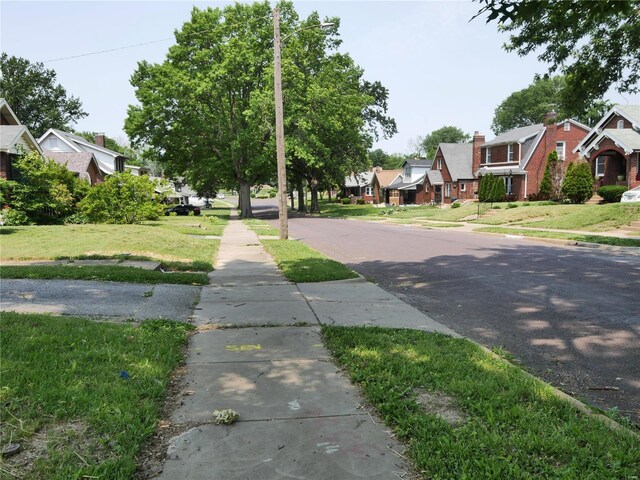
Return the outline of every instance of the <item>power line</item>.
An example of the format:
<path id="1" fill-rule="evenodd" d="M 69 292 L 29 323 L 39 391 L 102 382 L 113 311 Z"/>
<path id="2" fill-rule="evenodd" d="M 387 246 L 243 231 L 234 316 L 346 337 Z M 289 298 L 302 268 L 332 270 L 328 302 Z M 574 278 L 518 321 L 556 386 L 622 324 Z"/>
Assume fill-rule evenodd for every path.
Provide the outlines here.
<path id="1" fill-rule="evenodd" d="M 143 43 L 136 44 L 115 48 L 87 53 L 76 55 L 46 60 L 41 63 L 47 63 L 78 58 L 95 55 L 117 51 L 138 47 L 171 40 L 174 40 L 174 36 L 169 38 L 166 38 Z"/>

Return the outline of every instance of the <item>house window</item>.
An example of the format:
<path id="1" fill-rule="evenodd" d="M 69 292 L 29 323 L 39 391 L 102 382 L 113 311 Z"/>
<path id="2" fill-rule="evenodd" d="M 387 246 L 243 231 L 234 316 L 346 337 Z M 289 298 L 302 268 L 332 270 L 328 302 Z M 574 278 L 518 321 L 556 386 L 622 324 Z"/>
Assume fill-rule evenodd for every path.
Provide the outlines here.
<path id="1" fill-rule="evenodd" d="M 605 168 L 605 158 L 601 156 L 600 156 L 596 158 L 595 172 L 595 176 L 598 177 L 602 177 L 604 176 Z"/>
<path id="2" fill-rule="evenodd" d="M 407 178 L 411 176 L 411 168 L 410 166 L 406 166 L 404 169 L 404 177 Z"/>
<path id="3" fill-rule="evenodd" d="M 48 143 L 50 148 L 52 149 L 56 149 L 58 146 L 57 138 L 53 136 L 51 138 L 50 136 Z"/>
<path id="4" fill-rule="evenodd" d="M 465 192 L 466 190 L 466 183 L 462 183 L 461 181 L 460 186 L 460 192 Z"/>
<path id="5" fill-rule="evenodd" d="M 556 150 L 558 157 L 559 160 L 564 161 L 565 159 L 565 142 L 561 141 L 563 142 L 556 142 Z"/>
<path id="6" fill-rule="evenodd" d="M 505 190 L 507 195 L 511 195 L 512 193 L 512 177 L 510 176 L 506 177 L 503 177 L 505 184 Z"/>
<path id="7" fill-rule="evenodd" d="M 485 149 L 485 163 L 490 164 L 488 163 L 492 163 L 492 156 L 491 149 L 490 147 Z"/>
<path id="8" fill-rule="evenodd" d="M 451 197 L 451 183 L 446 183 L 445 186 L 445 196 L 447 197 Z"/>
<path id="9" fill-rule="evenodd" d="M 368 196 L 373 196 L 373 188 L 371 186 L 367 186 L 366 188 L 365 186 L 365 195 Z"/>
<path id="10" fill-rule="evenodd" d="M 570 122 L 565 122 L 564 125 L 564 131 L 568 132 L 569 130 L 570 132 Z"/>
<path id="11" fill-rule="evenodd" d="M 623 129 L 624 127 L 624 121 L 625 120 L 621 119 L 617 121 L 617 129 Z"/>
<path id="12" fill-rule="evenodd" d="M 438 170 L 442 170 L 442 159 L 439 158 L 437 162 L 437 168 Z"/>
<path id="13" fill-rule="evenodd" d="M 510 162 L 513 162 L 514 160 L 514 144 L 509 144 L 508 147 L 508 157 L 507 155 L 508 160 L 506 161 Z"/>

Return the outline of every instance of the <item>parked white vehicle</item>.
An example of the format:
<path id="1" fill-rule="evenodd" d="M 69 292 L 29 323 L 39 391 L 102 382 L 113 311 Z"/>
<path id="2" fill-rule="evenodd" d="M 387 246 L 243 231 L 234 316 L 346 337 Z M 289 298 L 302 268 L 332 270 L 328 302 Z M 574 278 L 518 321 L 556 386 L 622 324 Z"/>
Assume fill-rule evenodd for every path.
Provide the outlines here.
<path id="1" fill-rule="evenodd" d="M 620 201 L 623 202 L 640 202 L 640 186 L 638 186 L 634 188 L 623 193 Z"/>

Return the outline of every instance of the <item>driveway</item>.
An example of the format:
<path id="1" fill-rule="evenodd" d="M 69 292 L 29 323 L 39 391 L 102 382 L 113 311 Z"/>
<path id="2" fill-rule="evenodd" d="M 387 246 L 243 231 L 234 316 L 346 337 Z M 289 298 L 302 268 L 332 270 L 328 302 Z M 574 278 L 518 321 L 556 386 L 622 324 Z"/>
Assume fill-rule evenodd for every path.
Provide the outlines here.
<path id="1" fill-rule="evenodd" d="M 162 318 L 183 321 L 188 320 L 199 299 L 201 287 L 178 285 L 152 285 L 112 282 L 47 280 L 3 279 L 0 291 L 0 310 L 27 313 L 47 313 L 105 318 L 115 320 L 133 320 L 137 321 Z"/>
<path id="2" fill-rule="evenodd" d="M 290 219 L 290 234 L 329 256 L 345 264 L 457 332 L 490 348 L 501 347 L 512 353 L 527 369 L 565 391 L 603 409 L 617 408 L 640 424 L 640 256 L 586 248 L 557 246 L 534 241 L 460 232 L 454 228 L 437 230 L 357 221 L 302 217 Z"/>

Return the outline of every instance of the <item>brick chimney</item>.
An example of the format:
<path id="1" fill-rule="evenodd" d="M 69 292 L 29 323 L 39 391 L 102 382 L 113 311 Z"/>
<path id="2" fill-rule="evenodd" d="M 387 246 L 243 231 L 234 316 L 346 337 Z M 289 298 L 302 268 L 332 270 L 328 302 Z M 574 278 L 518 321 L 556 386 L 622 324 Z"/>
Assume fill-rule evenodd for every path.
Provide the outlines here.
<path id="1" fill-rule="evenodd" d="M 94 143 L 98 146 L 104 148 L 105 146 L 105 137 L 104 133 L 97 133 L 95 134 Z"/>
<path id="2" fill-rule="evenodd" d="M 481 150 L 480 146 L 485 143 L 485 135 L 481 134 L 477 131 L 475 131 L 473 137 L 472 167 L 472 173 L 474 177 L 479 168 L 481 161 Z"/>

